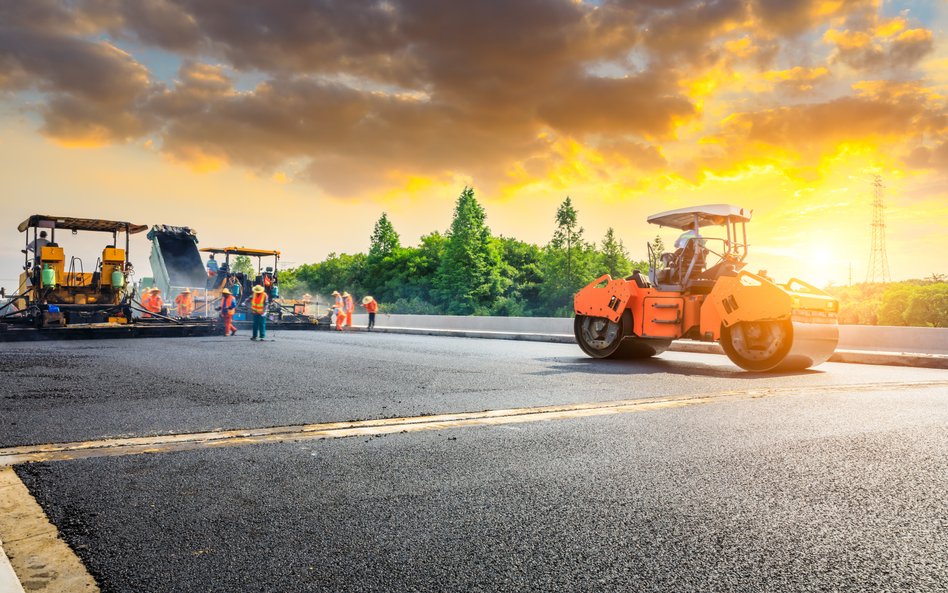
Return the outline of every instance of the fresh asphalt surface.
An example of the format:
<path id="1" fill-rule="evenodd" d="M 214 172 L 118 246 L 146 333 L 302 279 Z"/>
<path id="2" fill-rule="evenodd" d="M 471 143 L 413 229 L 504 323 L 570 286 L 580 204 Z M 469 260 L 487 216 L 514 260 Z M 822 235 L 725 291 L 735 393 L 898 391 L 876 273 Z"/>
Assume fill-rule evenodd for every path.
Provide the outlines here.
<path id="1" fill-rule="evenodd" d="M 243 428 L 771 388 L 805 388 L 803 393 L 587 418 L 365 437 L 22 465 L 18 473 L 106 592 L 218 591 L 945 591 L 948 579 L 948 371 L 836 364 L 793 375 L 754 375 L 741 372 L 721 356 L 672 353 L 642 363 L 587 360 L 573 345 L 382 334 L 284 332 L 272 343 L 216 338 L 0 344 L 0 446 L 227 428 Z"/>

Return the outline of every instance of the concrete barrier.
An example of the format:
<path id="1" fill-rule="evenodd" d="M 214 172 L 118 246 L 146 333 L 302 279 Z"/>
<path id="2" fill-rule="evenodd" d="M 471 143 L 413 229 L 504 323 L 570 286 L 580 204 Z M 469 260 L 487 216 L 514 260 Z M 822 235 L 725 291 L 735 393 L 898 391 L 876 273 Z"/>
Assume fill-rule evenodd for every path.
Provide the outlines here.
<path id="1" fill-rule="evenodd" d="M 840 341 L 836 352 L 829 361 L 856 363 L 948 368 L 948 329 L 875 326 L 844 326 L 840 327 Z M 429 335 L 570 343 L 574 342 L 571 318 L 486 317 L 431 315 L 403 315 L 377 314 L 376 325 L 379 331 Z M 684 340 L 673 342 L 671 350 L 676 351 L 723 354 L 719 344 Z M 363 327 L 367 324 L 367 314 L 356 314 L 353 321 L 356 326 Z"/>
<path id="2" fill-rule="evenodd" d="M 887 326 L 840 325 L 840 340 L 838 348 L 842 350 L 864 350 L 936 354 L 948 354 L 948 328 L 899 327 Z"/>

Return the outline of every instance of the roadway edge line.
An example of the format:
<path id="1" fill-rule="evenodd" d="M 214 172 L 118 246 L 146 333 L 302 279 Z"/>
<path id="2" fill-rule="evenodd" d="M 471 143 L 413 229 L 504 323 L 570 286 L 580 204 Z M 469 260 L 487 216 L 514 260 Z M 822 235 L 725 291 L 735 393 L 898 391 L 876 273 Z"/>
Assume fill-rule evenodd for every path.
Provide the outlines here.
<path id="1" fill-rule="evenodd" d="M 21 593 L 27 590 L 41 590 L 45 593 L 98 593 L 100 589 L 80 559 L 61 537 L 57 528 L 52 523 L 12 467 L 0 467 L 0 542 L 5 542 L 0 545 L 0 590 Z"/>

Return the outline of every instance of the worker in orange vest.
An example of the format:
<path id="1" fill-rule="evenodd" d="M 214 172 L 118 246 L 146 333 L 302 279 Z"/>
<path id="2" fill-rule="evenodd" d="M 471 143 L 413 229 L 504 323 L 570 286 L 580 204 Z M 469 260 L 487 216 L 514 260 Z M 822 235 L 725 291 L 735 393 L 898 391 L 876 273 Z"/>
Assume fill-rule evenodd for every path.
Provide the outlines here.
<path id="1" fill-rule="evenodd" d="M 185 288 L 176 297 L 174 301 L 177 308 L 177 313 L 180 318 L 189 318 L 194 309 L 194 302 L 193 297 L 189 288 Z"/>
<path id="2" fill-rule="evenodd" d="M 336 320 L 335 329 L 341 332 L 346 319 L 346 314 L 342 295 L 337 291 L 333 291 L 332 295 L 335 297 L 335 303 L 334 307 L 336 315 Z"/>
<path id="3" fill-rule="evenodd" d="M 362 306 L 366 309 L 369 319 L 367 328 L 371 332 L 375 325 L 375 320 L 378 309 L 378 302 L 371 296 L 365 296 L 362 300 Z"/>
<path id="4" fill-rule="evenodd" d="M 343 303 L 345 308 L 346 316 L 346 327 L 352 327 L 354 308 L 354 304 L 353 297 L 347 292 L 343 292 Z"/>
<path id="5" fill-rule="evenodd" d="M 266 318 L 268 299 L 265 288 L 260 285 L 255 285 L 252 289 L 253 294 L 250 300 L 250 307 L 253 319 L 252 341 L 257 341 L 259 336 L 259 340 L 262 341 L 266 338 Z"/>
<path id="6" fill-rule="evenodd" d="M 151 305 L 151 290 L 147 288 L 144 292 L 140 300 L 142 307 L 145 311 L 150 311 Z M 142 317 L 151 317 L 150 313 L 146 312 L 142 313 Z"/>
<path id="7" fill-rule="evenodd" d="M 149 313 L 143 314 L 143 317 L 153 317 L 152 313 L 160 314 L 164 305 L 164 303 L 160 295 L 161 290 L 153 286 L 142 300 L 142 305 Z"/>
<path id="8" fill-rule="evenodd" d="M 232 321 L 236 307 L 236 300 L 228 289 L 222 289 L 221 304 L 217 309 L 222 313 L 220 313 L 224 326 L 225 336 L 231 336 L 236 334 L 237 330 Z"/>

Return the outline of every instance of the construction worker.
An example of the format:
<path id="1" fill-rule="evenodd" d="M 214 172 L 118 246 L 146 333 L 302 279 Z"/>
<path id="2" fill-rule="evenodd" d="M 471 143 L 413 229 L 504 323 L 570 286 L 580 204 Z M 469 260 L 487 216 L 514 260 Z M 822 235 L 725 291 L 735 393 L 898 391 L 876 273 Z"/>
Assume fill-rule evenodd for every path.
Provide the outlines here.
<path id="1" fill-rule="evenodd" d="M 258 284 L 253 286 L 252 291 L 252 296 L 249 304 L 253 319 L 253 326 L 252 341 L 257 341 L 259 335 L 260 342 L 266 339 L 266 327 L 268 298 L 264 287 Z"/>
<path id="2" fill-rule="evenodd" d="M 332 296 L 336 297 L 334 306 L 336 319 L 335 322 L 335 329 L 341 332 L 346 320 L 346 316 L 343 298 L 341 294 L 337 291 L 333 291 Z"/>
<path id="3" fill-rule="evenodd" d="M 231 274 L 228 280 L 229 288 L 232 292 L 238 304 L 241 302 L 242 286 L 236 274 Z"/>
<path id="4" fill-rule="evenodd" d="M 41 231 L 38 238 L 31 241 L 27 247 L 27 250 L 36 254 L 40 255 L 43 247 L 47 246 L 50 242 L 47 238 L 47 231 Z"/>
<path id="5" fill-rule="evenodd" d="M 216 276 L 219 271 L 219 265 L 215 258 L 215 254 L 211 253 L 208 258 L 206 265 L 208 276 L 211 277 Z"/>
<path id="6" fill-rule="evenodd" d="M 230 290 L 226 288 L 222 290 L 221 303 L 217 310 L 221 311 L 220 315 L 224 325 L 225 336 L 229 336 L 236 335 L 237 330 L 232 321 L 236 307 L 236 300 L 231 293 Z"/>
<path id="7" fill-rule="evenodd" d="M 271 294 L 272 288 L 274 284 L 275 277 L 274 276 L 272 267 L 266 267 L 265 270 L 261 276 L 262 284 L 269 297 Z"/>
<path id="8" fill-rule="evenodd" d="M 194 309 L 194 302 L 193 297 L 189 288 L 185 288 L 176 297 L 174 301 L 177 311 L 178 316 L 182 318 L 189 318 Z"/>
<path id="9" fill-rule="evenodd" d="M 354 310 L 354 299 L 348 292 L 344 292 L 342 296 L 345 309 L 346 317 L 346 327 L 352 327 L 352 322 Z"/>
<path id="10" fill-rule="evenodd" d="M 143 313 L 142 312 L 142 317 L 151 317 L 150 313 L 147 312 L 151 310 L 151 289 L 146 289 L 142 294 L 142 296 L 140 300 L 142 307 L 146 312 Z"/>
<path id="11" fill-rule="evenodd" d="M 156 287 L 152 287 L 142 299 L 142 305 L 149 313 L 143 314 L 143 317 L 152 317 L 152 314 L 160 314 L 164 306 L 164 303 L 160 295 L 161 291 Z"/>
<path id="12" fill-rule="evenodd" d="M 376 315 L 378 308 L 378 302 L 371 296 L 365 296 L 362 300 L 362 305 L 366 310 L 368 314 L 368 324 L 367 328 L 369 332 L 374 328 Z"/>

